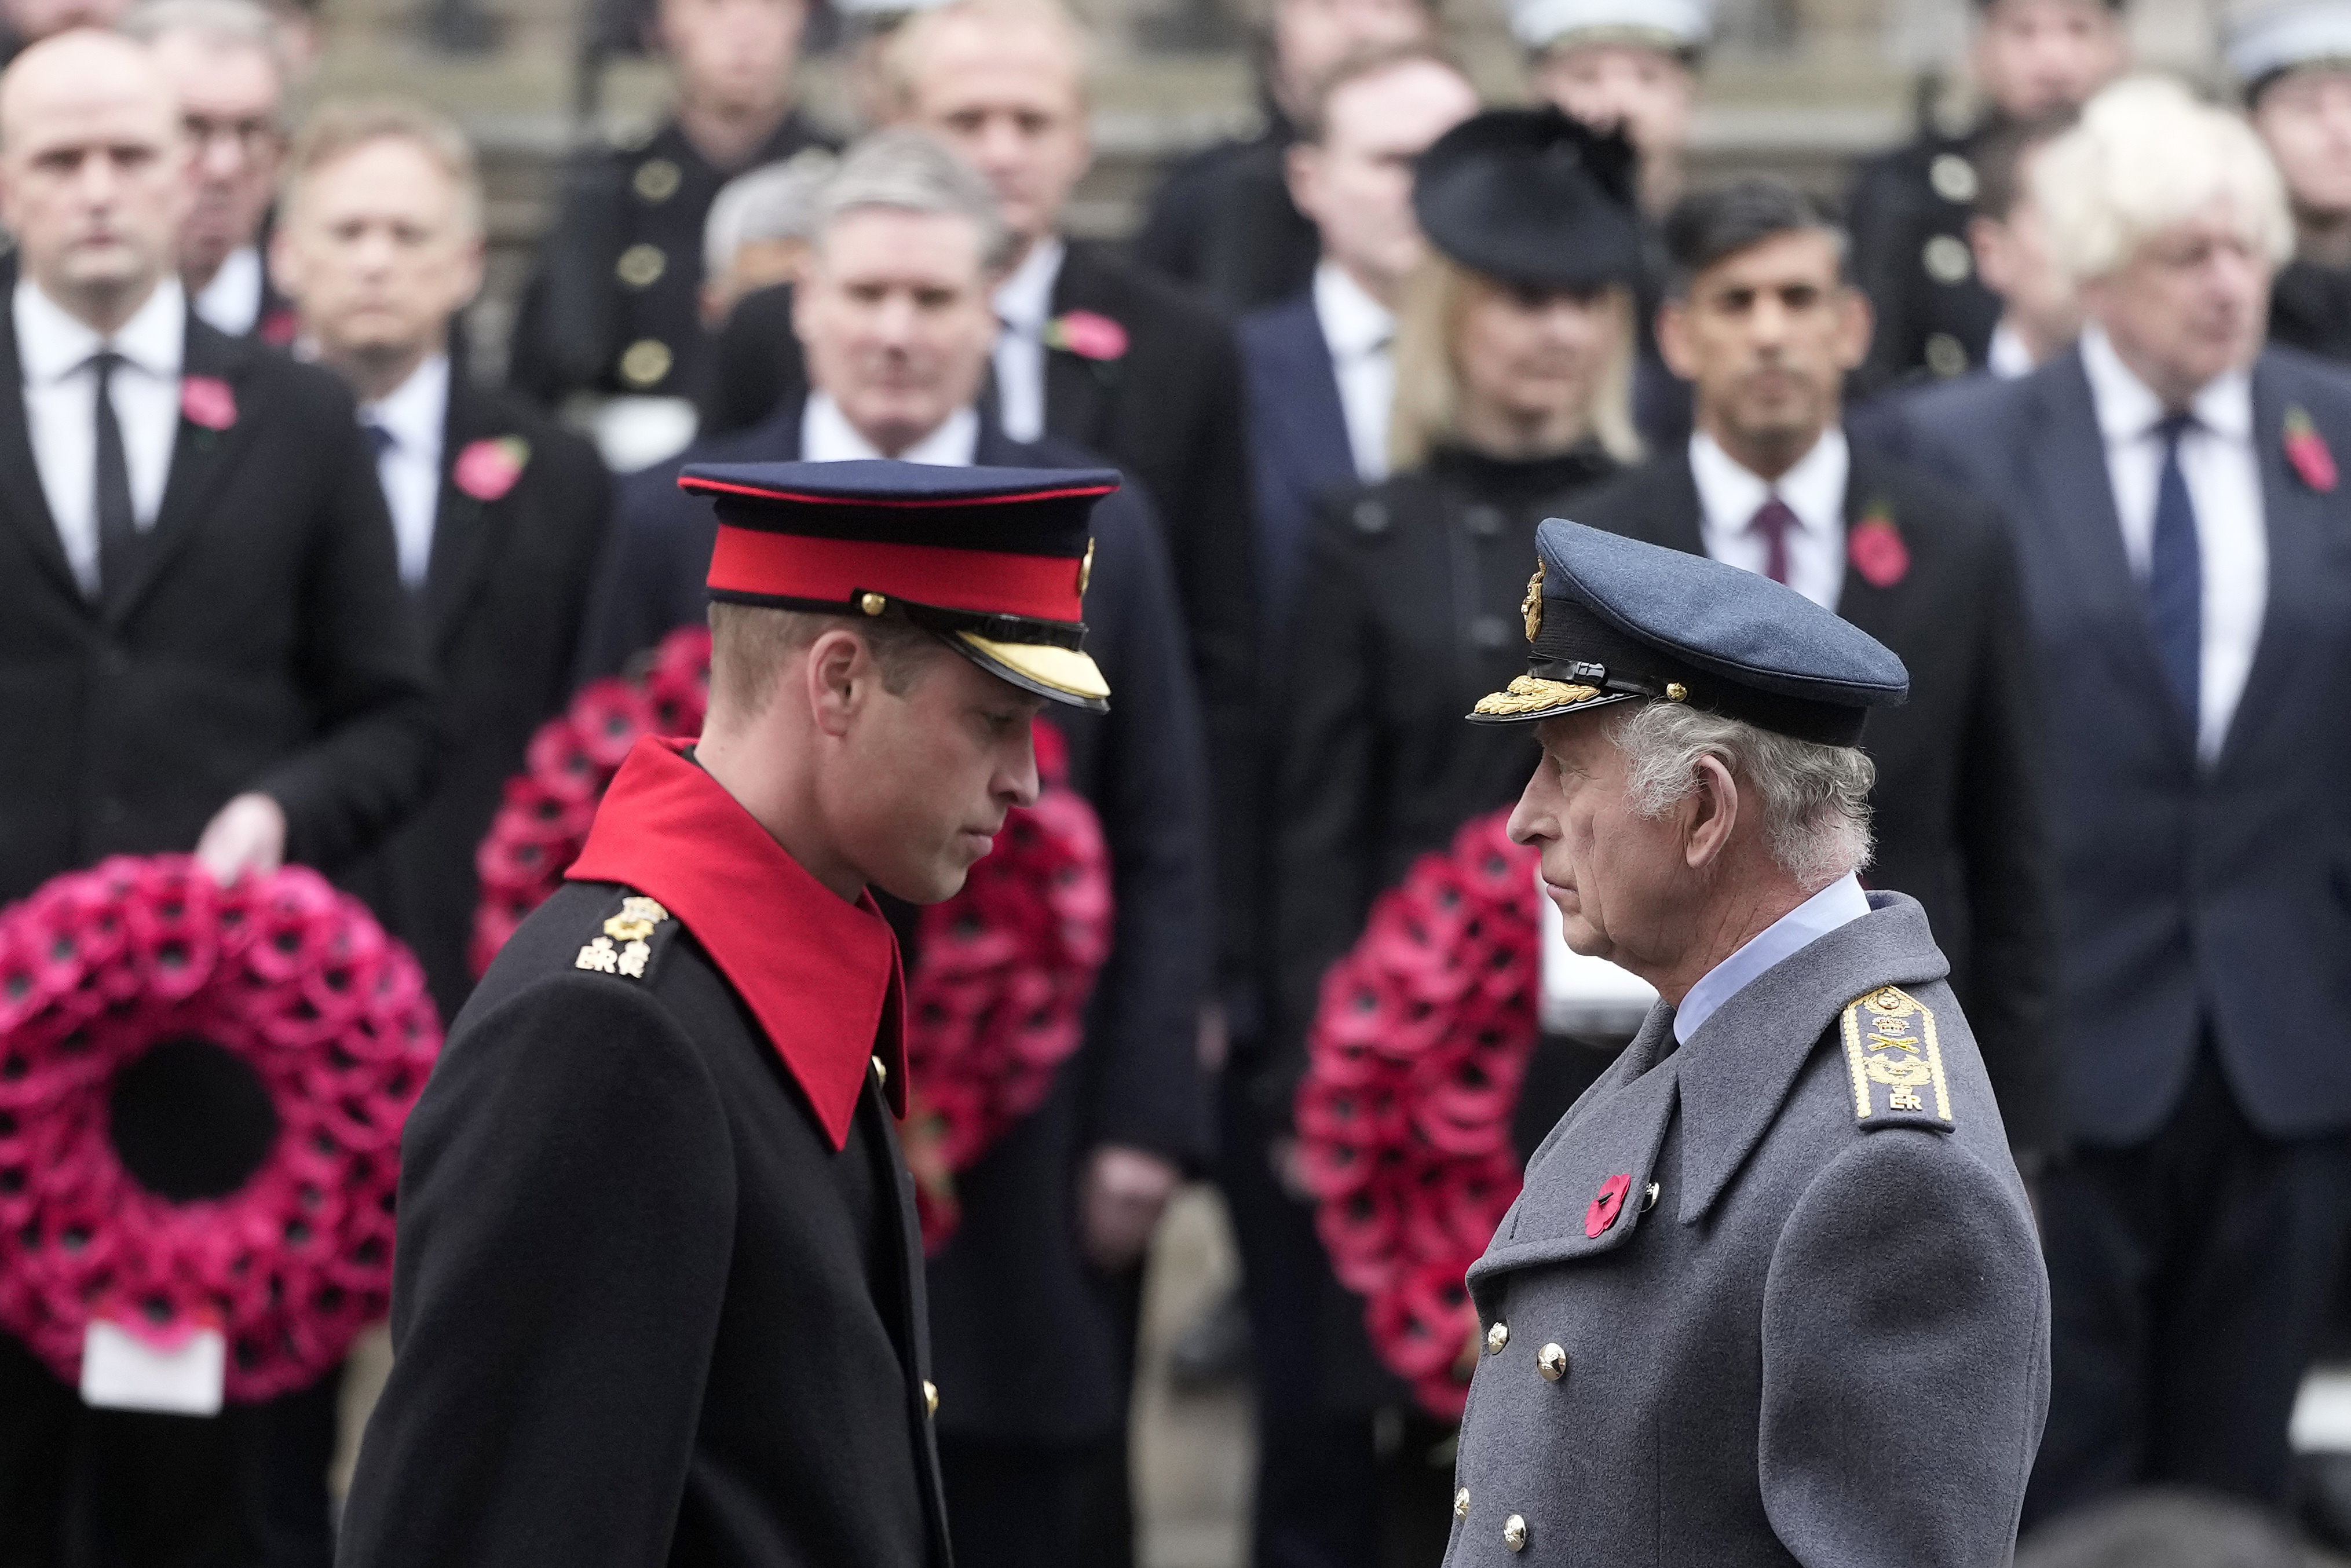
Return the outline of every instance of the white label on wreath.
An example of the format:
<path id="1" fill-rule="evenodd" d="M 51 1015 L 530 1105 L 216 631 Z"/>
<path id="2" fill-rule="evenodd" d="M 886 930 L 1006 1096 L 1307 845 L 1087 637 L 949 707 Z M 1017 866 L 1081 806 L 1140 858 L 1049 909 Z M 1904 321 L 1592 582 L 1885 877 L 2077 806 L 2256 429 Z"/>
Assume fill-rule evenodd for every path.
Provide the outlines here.
<path id="1" fill-rule="evenodd" d="M 1542 884 L 1539 866 L 1535 873 L 1538 889 L 1541 964 L 1540 1019 L 1544 1032 L 1585 1037 L 1628 1037 L 1637 1030 L 1657 995 L 1646 982 L 1605 959 L 1577 954 L 1566 943 L 1562 913 Z"/>
<path id="2" fill-rule="evenodd" d="M 86 1331 L 79 1394 L 89 1406 L 204 1416 L 217 1415 L 223 1406 L 225 1361 L 225 1338 L 218 1329 L 204 1328 L 192 1332 L 174 1347 L 163 1348 L 105 1318 L 92 1318 Z"/>

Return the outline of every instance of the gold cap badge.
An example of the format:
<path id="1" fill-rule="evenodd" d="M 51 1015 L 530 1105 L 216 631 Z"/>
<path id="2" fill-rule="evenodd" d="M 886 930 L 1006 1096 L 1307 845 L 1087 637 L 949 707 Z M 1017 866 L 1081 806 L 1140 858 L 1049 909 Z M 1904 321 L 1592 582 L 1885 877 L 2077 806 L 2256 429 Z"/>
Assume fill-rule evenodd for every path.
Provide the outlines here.
<path id="1" fill-rule="evenodd" d="M 1541 585 L 1544 580 L 1544 569 L 1541 561 L 1530 580 L 1527 591 L 1520 606 L 1527 641 L 1531 643 L 1537 638 L 1542 621 L 1542 606 Z"/>

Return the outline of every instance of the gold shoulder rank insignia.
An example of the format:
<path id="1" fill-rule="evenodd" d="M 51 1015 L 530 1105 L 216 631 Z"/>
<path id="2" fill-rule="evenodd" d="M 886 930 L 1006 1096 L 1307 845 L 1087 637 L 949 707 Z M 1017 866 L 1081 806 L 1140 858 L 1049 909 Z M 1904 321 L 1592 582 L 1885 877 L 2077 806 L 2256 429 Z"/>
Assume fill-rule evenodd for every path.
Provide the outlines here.
<path id="1" fill-rule="evenodd" d="M 580 948 L 575 962 L 576 968 L 642 980 L 653 953 L 648 939 L 671 916 L 657 901 L 640 894 L 624 898 L 620 912 L 604 921 L 603 933 Z"/>
<path id="2" fill-rule="evenodd" d="M 1842 1035 L 1850 1071 L 1856 1116 L 1865 1126 L 1924 1125 L 1949 1130 L 1954 1124 L 1932 1010 L 1896 986 L 1876 988 L 1848 1005 L 1842 1015 Z"/>

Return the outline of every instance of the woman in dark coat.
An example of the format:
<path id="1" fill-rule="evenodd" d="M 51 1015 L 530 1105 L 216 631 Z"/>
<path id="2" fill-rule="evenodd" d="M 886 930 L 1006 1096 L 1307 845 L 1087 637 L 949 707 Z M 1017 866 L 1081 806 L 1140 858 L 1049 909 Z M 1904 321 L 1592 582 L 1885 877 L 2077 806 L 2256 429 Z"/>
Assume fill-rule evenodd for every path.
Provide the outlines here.
<path id="1" fill-rule="evenodd" d="M 1290 1169 L 1290 1104 L 1322 972 L 1356 941 L 1375 895 L 1398 883 L 1415 856 L 1447 844 L 1464 821 L 1515 800 L 1536 758 L 1521 736 L 1462 721 L 1474 702 L 1524 672 L 1520 601 L 1535 562 L 1534 529 L 1563 496 L 1608 477 L 1640 455 L 1629 408 L 1640 242 L 1628 146 L 1550 110 L 1494 110 L 1456 127 L 1421 159 L 1414 206 L 1431 246 L 1398 316 L 1390 478 L 1334 492 L 1320 504 L 1276 710 L 1284 715 L 1274 849 L 1276 1048 L 1245 1095 L 1289 1198 L 1246 1236 L 1267 1469 L 1260 1481 L 1260 1563 L 1374 1563 L 1401 1548 L 1433 1563 L 1445 1546 L 1451 1462 L 1446 1430 L 1417 1415 L 1405 1387 L 1374 1361 L 1362 1324 L 1363 1301 L 1336 1282 L 1312 1238 L 1311 1207 Z"/>

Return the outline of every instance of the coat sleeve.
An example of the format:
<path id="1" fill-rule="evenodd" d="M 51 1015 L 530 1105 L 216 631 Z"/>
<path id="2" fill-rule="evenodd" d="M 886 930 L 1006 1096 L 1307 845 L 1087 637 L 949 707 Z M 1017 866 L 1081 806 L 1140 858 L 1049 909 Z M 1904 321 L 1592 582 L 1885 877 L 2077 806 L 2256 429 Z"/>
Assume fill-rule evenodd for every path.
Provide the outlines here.
<path id="1" fill-rule="evenodd" d="M 2022 1154 L 2050 1155 L 2063 1143 L 2058 1083 L 2047 1035 L 2052 988 L 2053 923 L 2039 763 L 2038 722 L 2030 668 L 2033 648 L 2013 546 L 1998 520 L 1987 518 L 1975 674 L 1962 747 L 1968 782 L 1958 793 L 1956 835 L 1962 858 L 1970 916 L 1970 994 L 1962 999 L 1983 1058 L 2012 1148 Z"/>
<path id="2" fill-rule="evenodd" d="M 1893 1127 L 1854 1134 L 1853 1145 L 1817 1176 L 1798 1201 L 1774 1249 L 1763 1292 L 1760 1481 L 1767 1517 L 1784 1547 L 1807 1568 L 1898 1563 L 1912 1568 L 2003 1568 L 2010 1561 L 2025 1488 L 2046 1413 L 2049 1372 L 2047 1276 L 2022 1192 L 1938 1132 Z"/>
<path id="3" fill-rule="evenodd" d="M 1096 513 L 1097 533 L 1106 537 L 1092 591 L 1108 600 L 1102 623 L 1119 629 L 1115 647 L 1104 649 L 1112 706 L 1102 726 L 1102 755 L 1094 798 L 1110 851 L 1115 904 L 1113 942 L 1089 1011 L 1088 1037 L 1102 1042 L 1092 1071 L 1083 1145 L 1121 1144 L 1149 1149 L 1181 1164 L 1196 1164 L 1208 1153 L 1207 1100 L 1197 1058 L 1196 1031 L 1214 954 L 1208 797 L 1199 716 L 1181 619 L 1156 524 L 1140 502 L 1123 495 L 1102 504 Z"/>
<path id="4" fill-rule="evenodd" d="M 316 723 L 312 742 L 270 767 L 251 787 L 277 800 L 287 818 L 287 858 L 331 870 L 345 865 L 398 823 L 423 798 L 431 782 L 438 737 L 424 630 L 398 573 L 392 528 L 371 456 L 347 402 L 335 388 L 319 441 L 328 472 L 309 502 L 311 546 L 304 574 L 298 679 Z"/>
<path id="5" fill-rule="evenodd" d="M 562 977 L 527 990 L 455 1039 L 410 1121 L 404 1141 L 392 1321 L 394 1367 L 365 1434 L 338 1555 L 343 1568 L 457 1563 L 636 1568 L 666 1561 L 684 1490 L 726 1281 L 736 1204 L 727 1125 L 717 1091 L 690 1043 L 653 998 L 593 977 Z"/>
<path id="6" fill-rule="evenodd" d="M 1359 492 L 1351 489 L 1318 508 L 1282 678 L 1275 692 L 1280 721 L 1273 847 L 1277 985 L 1272 1051 L 1250 1092 L 1287 1125 L 1290 1095 L 1304 1071 L 1306 1036 L 1315 1012 L 1323 972 L 1354 943 L 1374 895 L 1380 718 L 1374 695 L 1384 674 L 1381 649 L 1368 600 L 1364 548 L 1347 521 L 1347 505 Z"/>

